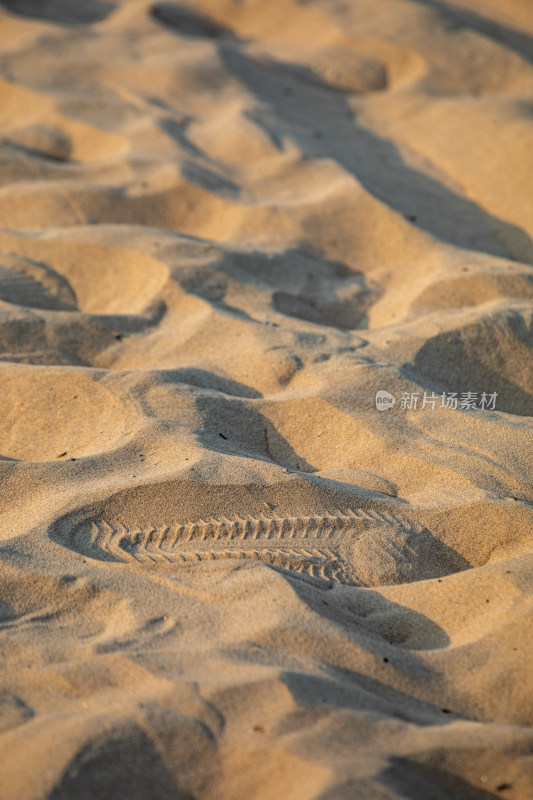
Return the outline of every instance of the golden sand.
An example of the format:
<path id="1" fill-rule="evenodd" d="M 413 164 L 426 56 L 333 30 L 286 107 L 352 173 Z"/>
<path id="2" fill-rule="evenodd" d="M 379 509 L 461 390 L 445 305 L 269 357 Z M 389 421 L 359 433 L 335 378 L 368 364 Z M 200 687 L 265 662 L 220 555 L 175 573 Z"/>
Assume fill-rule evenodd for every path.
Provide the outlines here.
<path id="1" fill-rule="evenodd" d="M 3 0 L 0 14 L 0 800 L 476 800 L 533 798 L 532 608 L 533 312 L 533 19 L 530 0 L 188 0 L 187 4 L 129 0 Z"/>

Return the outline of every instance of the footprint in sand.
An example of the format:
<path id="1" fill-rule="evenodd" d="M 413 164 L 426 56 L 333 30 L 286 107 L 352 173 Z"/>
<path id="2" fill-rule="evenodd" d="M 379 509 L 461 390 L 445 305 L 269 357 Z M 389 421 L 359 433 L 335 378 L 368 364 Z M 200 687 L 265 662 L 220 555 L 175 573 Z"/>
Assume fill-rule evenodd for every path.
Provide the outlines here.
<path id="1" fill-rule="evenodd" d="M 61 275 L 49 267 L 31 259 L 18 256 L 14 254 L 0 254 L 0 300 L 10 303 L 33 308 L 63 311 L 77 311 L 77 303 L 75 294 L 69 282 Z"/>
<path id="2" fill-rule="evenodd" d="M 155 565 L 195 563 L 224 559 L 249 559 L 318 579 L 362 586 L 390 584 L 435 577 L 455 571 L 464 567 L 456 553 L 437 540 L 422 526 L 404 517 L 371 510 L 349 510 L 344 511 L 320 512 L 297 516 L 250 516 L 222 517 L 158 526 L 137 528 L 103 518 L 79 520 L 79 515 L 63 518 L 53 526 L 51 533 L 53 539 L 77 552 L 101 560 Z"/>

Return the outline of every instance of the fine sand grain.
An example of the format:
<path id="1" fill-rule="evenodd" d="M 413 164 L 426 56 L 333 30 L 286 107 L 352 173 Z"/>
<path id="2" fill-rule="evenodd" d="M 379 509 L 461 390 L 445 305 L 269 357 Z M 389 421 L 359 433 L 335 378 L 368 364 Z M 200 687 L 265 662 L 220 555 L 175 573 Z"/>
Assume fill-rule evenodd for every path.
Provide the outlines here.
<path id="1" fill-rule="evenodd" d="M 332 0 L 2 0 L 0 18 L 0 800 L 527 800 L 533 797 L 533 100 L 533 20 L 531 0 Z"/>

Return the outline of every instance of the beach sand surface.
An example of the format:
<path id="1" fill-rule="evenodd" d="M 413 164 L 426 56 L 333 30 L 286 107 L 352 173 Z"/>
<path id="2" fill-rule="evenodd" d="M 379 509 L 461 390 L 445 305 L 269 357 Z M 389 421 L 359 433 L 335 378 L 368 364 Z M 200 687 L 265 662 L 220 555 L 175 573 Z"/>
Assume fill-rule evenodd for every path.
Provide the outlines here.
<path id="1" fill-rule="evenodd" d="M 533 546 L 533 20 L 530 0 L 190 0 L 184 4 L 140 0 L 2 0 L 0 18 L 0 799 L 19 800 L 526 800 L 533 797 L 532 588 Z"/>

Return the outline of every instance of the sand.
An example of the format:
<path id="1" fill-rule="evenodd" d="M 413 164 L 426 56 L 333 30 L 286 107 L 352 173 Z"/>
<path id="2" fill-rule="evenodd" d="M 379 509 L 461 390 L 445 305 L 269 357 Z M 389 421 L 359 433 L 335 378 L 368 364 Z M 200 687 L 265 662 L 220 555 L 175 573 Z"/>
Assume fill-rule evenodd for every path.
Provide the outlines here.
<path id="1" fill-rule="evenodd" d="M 185 4 L 138 0 L 2 0 L 0 15 L 0 800 L 443 800 L 533 797 L 532 589 L 533 455 L 533 22 L 530 0 L 193 0 Z"/>

